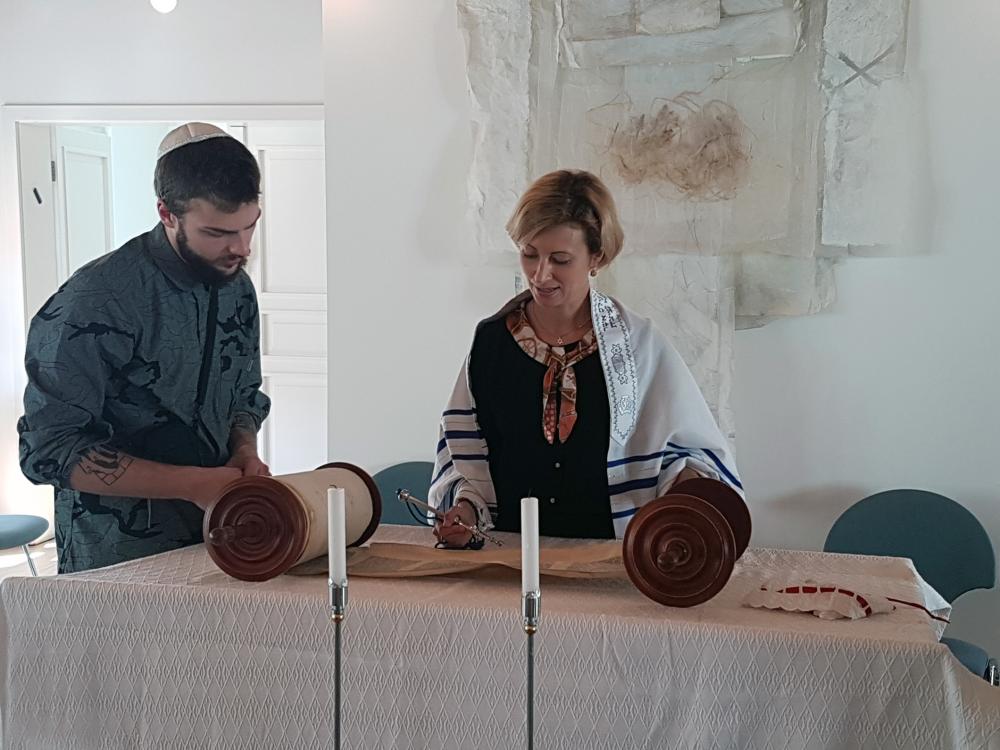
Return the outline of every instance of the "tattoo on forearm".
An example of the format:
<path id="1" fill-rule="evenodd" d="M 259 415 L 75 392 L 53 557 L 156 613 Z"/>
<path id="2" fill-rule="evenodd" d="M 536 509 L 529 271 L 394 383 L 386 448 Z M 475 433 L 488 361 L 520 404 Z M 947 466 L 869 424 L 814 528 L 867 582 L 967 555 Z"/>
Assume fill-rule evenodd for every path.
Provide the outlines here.
<path id="1" fill-rule="evenodd" d="M 120 479 L 133 461 L 132 457 L 113 449 L 105 448 L 95 448 L 86 452 L 79 465 L 85 473 L 94 475 L 106 485 L 111 486 Z"/>
<path id="2" fill-rule="evenodd" d="M 250 415 L 240 412 L 234 416 L 231 424 L 230 439 L 230 445 L 231 449 L 237 448 L 239 444 L 250 443 L 256 446 L 257 430 L 257 426 L 255 421 Z"/>
<path id="3" fill-rule="evenodd" d="M 231 429 L 237 429 L 248 432 L 252 435 L 256 435 L 257 431 L 257 427 L 253 418 L 248 414 L 240 412 L 233 417 Z"/>

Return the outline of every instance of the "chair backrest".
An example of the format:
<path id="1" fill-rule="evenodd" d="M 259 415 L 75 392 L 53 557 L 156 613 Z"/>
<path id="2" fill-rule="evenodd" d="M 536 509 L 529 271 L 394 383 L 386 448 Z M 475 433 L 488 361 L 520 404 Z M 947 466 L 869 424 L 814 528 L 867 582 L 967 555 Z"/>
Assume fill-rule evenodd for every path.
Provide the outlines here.
<path id="1" fill-rule="evenodd" d="M 408 525 L 421 525 L 417 519 L 423 516 L 423 512 L 415 508 L 411 514 L 409 507 L 396 499 L 396 491 L 401 488 L 407 489 L 416 497 L 426 502 L 432 478 L 433 463 L 424 461 L 413 461 L 390 466 L 375 474 L 373 478 L 379 490 L 382 501 L 381 523 Z"/>
<path id="2" fill-rule="evenodd" d="M 950 602 L 968 591 L 979 588 L 992 588 L 995 584 L 995 562 L 994 551 L 987 532 L 973 514 L 957 502 L 933 492 L 909 489 L 898 489 L 878 493 L 861 500 L 846 510 L 833 525 L 824 544 L 824 551 L 910 557 L 923 578 Z"/>

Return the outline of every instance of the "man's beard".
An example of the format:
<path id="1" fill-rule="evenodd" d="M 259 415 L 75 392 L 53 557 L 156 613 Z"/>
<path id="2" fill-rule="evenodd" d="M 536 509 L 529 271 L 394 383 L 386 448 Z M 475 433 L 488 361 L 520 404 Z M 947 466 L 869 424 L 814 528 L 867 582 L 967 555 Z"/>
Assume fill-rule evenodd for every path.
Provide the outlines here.
<path id="1" fill-rule="evenodd" d="M 178 254 L 188 265 L 193 274 L 204 283 L 216 286 L 220 286 L 230 283 L 237 278 L 240 269 L 245 267 L 247 259 L 241 258 L 238 267 L 229 273 L 219 269 L 198 255 L 189 245 L 183 223 L 180 223 L 176 236 Z"/>

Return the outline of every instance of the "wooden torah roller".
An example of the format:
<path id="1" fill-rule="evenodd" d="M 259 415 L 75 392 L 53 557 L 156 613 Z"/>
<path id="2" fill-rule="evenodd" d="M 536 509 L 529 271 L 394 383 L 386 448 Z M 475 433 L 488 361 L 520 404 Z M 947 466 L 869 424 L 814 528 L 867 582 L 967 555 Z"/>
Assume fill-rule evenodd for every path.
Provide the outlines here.
<path id="1" fill-rule="evenodd" d="M 328 550 L 327 489 L 332 486 L 344 488 L 346 501 L 346 537 L 348 546 L 359 546 L 375 532 L 381 518 L 381 498 L 373 479 L 359 467 L 345 463 L 329 463 L 313 471 L 270 477 L 245 477 L 231 483 L 205 514 L 203 529 L 207 550 L 218 567 L 233 577 L 248 581 L 264 581 L 280 575 L 299 563 L 324 555 Z"/>
<path id="2" fill-rule="evenodd" d="M 747 506 L 738 493 L 722 482 L 705 478 L 696 478 L 676 484 L 663 496 L 647 504 L 636 513 L 626 529 L 623 542 L 623 559 L 629 578 L 644 595 L 664 605 L 686 607 L 703 603 L 717 594 L 729 580 L 735 563 L 747 548 L 751 533 L 751 520 Z"/>

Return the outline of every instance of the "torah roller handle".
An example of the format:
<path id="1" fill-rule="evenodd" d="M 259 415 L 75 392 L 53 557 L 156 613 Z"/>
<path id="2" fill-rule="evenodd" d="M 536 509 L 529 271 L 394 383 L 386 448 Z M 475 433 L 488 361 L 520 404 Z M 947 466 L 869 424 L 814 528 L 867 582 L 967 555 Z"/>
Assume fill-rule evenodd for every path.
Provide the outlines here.
<path id="1" fill-rule="evenodd" d="M 748 546 L 752 527 L 748 508 L 738 493 L 719 480 L 696 478 L 677 483 L 663 496 L 647 504 L 636 513 L 626 529 L 623 542 L 623 558 L 627 573 L 634 585 L 647 597 L 667 606 L 688 607 L 708 601 L 720 591 L 729 580 L 736 562 Z"/>
<path id="2" fill-rule="evenodd" d="M 249 581 L 265 581 L 282 574 L 299 563 L 321 556 L 328 552 L 327 489 L 332 486 L 345 488 L 347 546 L 359 546 L 373 534 L 381 519 L 381 496 L 372 478 L 359 467 L 346 463 L 328 463 L 313 471 L 269 477 L 245 477 L 230 483 L 204 516 L 203 531 L 209 555 L 221 570 L 238 579 Z"/>

